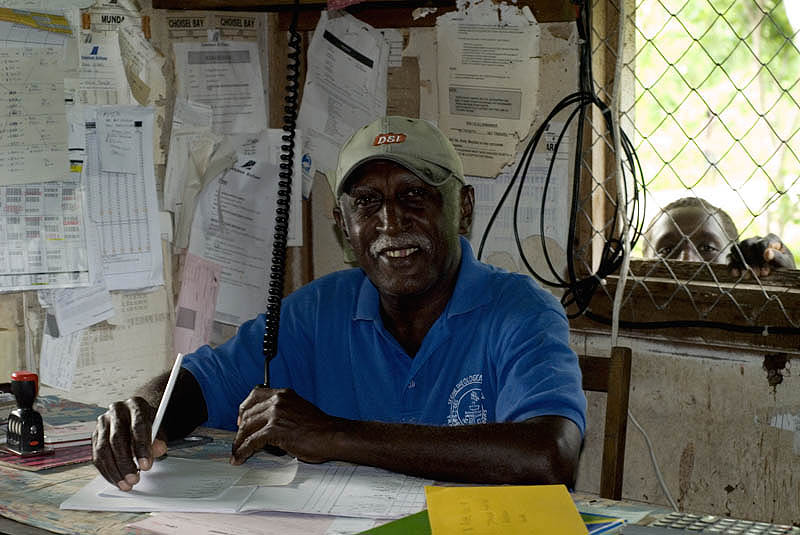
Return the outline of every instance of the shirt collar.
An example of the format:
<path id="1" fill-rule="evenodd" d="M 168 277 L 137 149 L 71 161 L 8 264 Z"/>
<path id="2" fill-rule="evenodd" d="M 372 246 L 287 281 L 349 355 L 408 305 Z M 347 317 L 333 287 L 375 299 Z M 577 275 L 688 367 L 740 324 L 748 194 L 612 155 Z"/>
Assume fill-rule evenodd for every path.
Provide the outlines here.
<path id="1" fill-rule="evenodd" d="M 492 268 L 476 260 L 469 241 L 460 235 L 461 257 L 458 277 L 454 291 L 445 310 L 445 314 L 449 317 L 468 312 L 485 304 L 491 300 L 491 296 L 487 282 Z M 378 291 L 366 275 L 362 282 L 359 292 L 356 310 L 353 319 L 358 320 L 378 320 L 380 316 L 380 308 Z"/>

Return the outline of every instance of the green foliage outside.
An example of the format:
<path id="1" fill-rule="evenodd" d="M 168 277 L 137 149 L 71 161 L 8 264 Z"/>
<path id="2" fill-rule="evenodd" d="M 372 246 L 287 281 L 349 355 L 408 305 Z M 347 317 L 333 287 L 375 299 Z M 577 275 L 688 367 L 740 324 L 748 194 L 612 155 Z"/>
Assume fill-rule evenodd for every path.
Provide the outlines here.
<path id="1" fill-rule="evenodd" d="M 635 8 L 636 56 L 627 65 L 635 74 L 635 101 L 628 113 L 635 117 L 634 142 L 643 168 L 648 191 L 646 220 L 652 219 L 665 204 L 684 196 L 700 196 L 728 212 L 736 222 L 742 238 L 774 232 L 783 238 L 800 264 L 800 66 L 799 36 L 791 25 L 783 1 L 777 0 L 640 0 Z"/>

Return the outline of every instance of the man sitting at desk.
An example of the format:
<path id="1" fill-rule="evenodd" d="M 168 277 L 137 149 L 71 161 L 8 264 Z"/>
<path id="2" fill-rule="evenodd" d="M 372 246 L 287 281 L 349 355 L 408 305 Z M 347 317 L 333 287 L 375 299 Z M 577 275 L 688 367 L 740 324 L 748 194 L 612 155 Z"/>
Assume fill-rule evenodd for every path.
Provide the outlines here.
<path id="1" fill-rule="evenodd" d="M 664 207 L 650 224 L 645 235 L 645 257 L 650 258 L 660 257 L 674 260 L 717 263 L 727 263 L 736 276 L 749 267 L 761 276 L 769 275 L 771 268 L 795 268 L 795 262 L 792 253 L 775 234 L 752 237 L 737 243 L 738 231 L 731 217 L 723 210 L 698 197 L 686 197 L 673 202 Z"/>
<path id="2" fill-rule="evenodd" d="M 283 301 L 277 355 L 270 365 L 271 388 L 252 388 L 263 380 L 263 315 L 242 325 L 235 337 L 217 348 L 204 346 L 186 357 L 158 437 L 151 447 L 151 424 L 168 376 L 156 377 L 129 400 L 113 404 L 99 420 L 93 440 L 95 465 L 107 480 L 127 491 L 140 480 L 133 456 L 144 471 L 150 468 L 153 458 L 166 452 L 165 439 L 177 439 L 200 425 L 237 430 L 230 462 L 238 465 L 266 445 L 276 446 L 307 462 L 349 461 L 436 480 L 493 483 L 574 483 L 585 421 L 586 405 L 577 358 L 568 346 L 568 324 L 559 302 L 527 276 L 508 273 L 477 261 L 464 235 L 471 222 L 475 191 L 465 184 L 461 161 L 447 138 L 427 121 L 388 116 L 362 128 L 343 146 L 332 186 L 338 202 L 333 215 L 361 267 L 334 273 L 301 287 Z"/>

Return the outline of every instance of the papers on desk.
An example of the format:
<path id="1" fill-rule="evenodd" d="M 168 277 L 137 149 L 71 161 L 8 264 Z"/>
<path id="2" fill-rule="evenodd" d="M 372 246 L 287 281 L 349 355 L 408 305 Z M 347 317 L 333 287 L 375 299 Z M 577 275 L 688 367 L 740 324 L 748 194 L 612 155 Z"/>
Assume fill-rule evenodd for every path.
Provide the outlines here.
<path id="1" fill-rule="evenodd" d="M 424 485 L 432 482 L 371 467 L 336 463 L 328 463 L 319 465 L 299 463 L 295 460 L 266 461 L 262 458 L 250 459 L 246 464 L 236 467 L 220 461 L 180 459 L 170 457 L 157 463 L 150 471 L 141 473 L 141 481 L 131 492 L 122 493 L 99 476 L 60 505 L 64 509 L 139 512 L 171 511 L 182 512 L 213 512 L 217 513 L 271 511 L 381 519 L 401 517 L 422 510 L 425 504 Z"/>
<path id="2" fill-rule="evenodd" d="M 360 533 L 373 527 L 376 521 L 367 519 L 281 513 L 253 513 L 245 515 L 235 515 L 204 513 L 172 513 L 168 514 L 155 514 L 143 520 L 128 525 L 128 527 L 136 528 L 160 535 L 273 535 L 277 533 L 284 535 L 346 535 Z"/>

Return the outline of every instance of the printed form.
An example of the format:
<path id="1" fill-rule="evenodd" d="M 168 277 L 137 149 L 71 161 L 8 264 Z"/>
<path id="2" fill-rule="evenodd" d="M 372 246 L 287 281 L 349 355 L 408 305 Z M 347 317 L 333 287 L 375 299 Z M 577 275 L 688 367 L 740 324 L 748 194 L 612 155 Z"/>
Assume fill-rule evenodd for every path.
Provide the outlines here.
<path id="1" fill-rule="evenodd" d="M 138 107 L 95 107 L 86 109 L 86 157 L 85 188 L 87 199 L 87 223 L 96 234 L 103 267 L 103 274 L 108 290 L 127 290 L 145 288 L 163 284 L 162 252 L 153 162 L 153 109 Z"/>
<path id="2" fill-rule="evenodd" d="M 190 236 L 189 253 L 205 258 L 222 266 L 219 291 L 214 319 L 224 323 L 239 325 L 263 312 L 266 301 L 266 280 L 272 249 L 277 187 L 277 164 L 249 159 L 239 161 L 209 183 L 199 197 Z"/>
<path id="3" fill-rule="evenodd" d="M 173 313 L 167 292 L 163 286 L 147 293 L 113 293 L 112 297 L 115 314 L 113 318 L 67 336 L 78 338 L 77 348 L 73 345 L 56 349 L 66 356 L 53 355 L 51 361 L 55 367 L 54 385 L 67 385 L 70 378 L 72 384 L 66 393 L 57 392 L 69 399 L 103 406 L 113 399 L 126 399 L 130 394 L 130 386 L 132 382 L 138 383 L 169 369 L 175 356 L 172 352 L 171 338 Z"/>
<path id="4" fill-rule="evenodd" d="M 68 174 L 67 129 L 66 112 L 64 102 L 64 58 L 62 48 L 0 48 L 0 82 L 4 90 L 0 95 L 0 185 L 24 184 L 67 179 Z"/>
<path id="5" fill-rule="evenodd" d="M 90 283 L 90 263 L 82 208 L 83 198 L 80 179 L 83 162 L 73 161 L 71 165 L 71 181 L 9 186 L 0 186 L 0 291 L 9 291 L 86 286 Z"/>
<path id="6" fill-rule="evenodd" d="M 462 159 L 466 174 L 494 178 L 503 166 L 513 161 L 517 144 L 528 135 L 537 110 L 540 28 L 528 7 L 497 6 L 486 0 L 467 7 L 465 11 L 451 12 L 437 18 L 438 87 L 439 91 L 439 126 L 452 142 Z"/>
<path id="7" fill-rule="evenodd" d="M 431 481 L 395 473 L 373 467 L 339 463 L 312 464 L 297 462 L 293 459 L 285 461 L 266 461 L 254 457 L 242 466 L 232 466 L 223 461 L 182 459 L 169 457 L 165 460 L 157 462 L 151 471 L 142 474 L 142 482 L 151 477 L 151 484 L 142 486 L 142 490 L 124 493 L 113 487 L 100 475 L 60 505 L 62 509 L 153 512 L 159 511 L 196 512 L 245 512 L 268 511 L 327 515 L 357 518 L 384 519 L 399 518 L 425 509 L 425 485 L 431 485 Z"/>
<path id="8" fill-rule="evenodd" d="M 189 253 L 205 258 L 222 266 L 214 320 L 224 323 L 239 325 L 263 312 L 266 301 L 267 275 L 273 244 L 278 181 L 281 130 L 272 129 L 257 136 L 232 136 L 230 140 L 237 144 L 237 162 L 209 182 L 198 197 L 190 234 Z M 294 186 L 292 193 L 288 242 L 296 242 L 302 234 L 299 191 Z M 296 147 L 295 177 L 302 147 Z M 260 155 L 264 160 L 257 159 L 256 154 Z"/>
<path id="9" fill-rule="evenodd" d="M 525 272 L 525 267 L 521 260 L 514 236 L 513 224 L 515 199 L 520 181 L 524 179 L 525 184 L 522 189 L 517 219 L 520 240 L 528 258 L 541 256 L 540 238 L 542 234 L 562 251 L 566 251 L 569 209 L 569 169 L 570 135 L 566 133 L 555 155 L 544 211 L 544 230 L 540 225 L 540 216 L 546 176 L 563 123 L 551 122 L 540 142 L 529 166 L 527 176 L 518 176 L 512 190 L 492 226 L 490 239 L 486 240 L 482 257 L 485 261 L 512 271 Z M 519 165 L 517 161 L 503 169 L 497 178 L 466 177 L 475 190 L 475 208 L 470 240 L 476 253 L 490 217 Z"/>
<path id="10" fill-rule="evenodd" d="M 323 10 L 309 46 L 307 74 L 298 119 L 298 127 L 304 132 L 303 175 L 303 194 L 306 198 L 310 193 L 314 175 L 317 170 L 327 175 L 335 171 L 340 147 L 355 130 L 386 113 L 387 76 L 390 46 L 382 32 L 345 13 L 332 15 Z"/>
<path id="11" fill-rule="evenodd" d="M 240 41 L 224 42 L 179 42 L 173 43 L 178 84 L 177 99 L 188 100 L 208 105 L 213 109 L 213 131 L 220 133 L 238 133 L 257 132 L 267 128 L 266 103 L 257 43 Z"/>
<path id="12" fill-rule="evenodd" d="M 128 84 L 117 36 L 112 34 L 92 33 L 90 42 L 81 42 L 80 47 L 80 76 L 78 94 L 78 101 L 83 104 L 96 105 L 123 105 L 136 104 Z"/>

